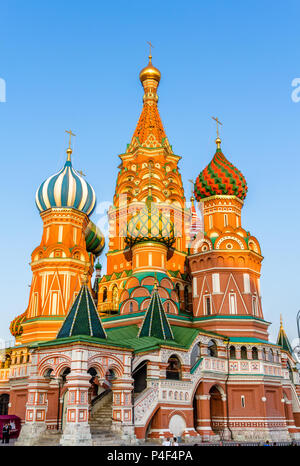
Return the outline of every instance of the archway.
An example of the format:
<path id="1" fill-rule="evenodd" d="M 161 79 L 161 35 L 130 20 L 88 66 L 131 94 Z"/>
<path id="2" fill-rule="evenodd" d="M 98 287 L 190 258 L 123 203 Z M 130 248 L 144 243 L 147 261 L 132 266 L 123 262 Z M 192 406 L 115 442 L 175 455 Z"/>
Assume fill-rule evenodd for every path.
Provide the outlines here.
<path id="1" fill-rule="evenodd" d="M 1 394 L 0 397 L 0 415 L 7 415 L 8 413 L 9 395 L 7 394 Z"/>
<path id="2" fill-rule="evenodd" d="M 180 380 L 181 378 L 181 364 L 177 356 L 175 355 L 171 355 L 168 361 L 168 365 L 166 369 L 166 379 L 176 380 Z"/>
<path id="3" fill-rule="evenodd" d="M 133 380 L 134 378 L 134 393 L 140 393 L 147 388 L 147 366 L 148 360 L 145 360 L 140 363 L 135 369 L 132 374 Z"/>
<path id="4" fill-rule="evenodd" d="M 214 385 L 210 390 L 209 392 L 210 398 L 210 411 L 211 427 L 212 431 L 218 434 L 223 430 L 223 421 L 224 423 L 223 414 L 223 404 L 221 394 L 218 388 Z"/>

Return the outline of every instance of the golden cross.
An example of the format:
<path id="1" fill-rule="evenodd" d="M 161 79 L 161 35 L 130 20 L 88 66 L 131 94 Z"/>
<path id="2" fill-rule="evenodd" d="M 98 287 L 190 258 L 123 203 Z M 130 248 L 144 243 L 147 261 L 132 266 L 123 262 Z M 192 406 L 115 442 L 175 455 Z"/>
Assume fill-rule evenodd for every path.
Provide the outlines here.
<path id="1" fill-rule="evenodd" d="M 81 169 L 80 171 L 77 172 L 82 176 L 86 176 L 82 171 Z"/>
<path id="2" fill-rule="evenodd" d="M 67 130 L 64 131 L 69 134 L 69 150 L 71 147 L 71 138 L 72 136 L 76 136 L 75 133 L 74 135 L 70 129 L 69 131 Z"/>
<path id="3" fill-rule="evenodd" d="M 212 117 L 212 119 L 216 121 L 217 137 L 219 137 L 219 130 L 218 126 L 219 124 L 222 125 L 222 124 L 218 118 Z"/>
<path id="4" fill-rule="evenodd" d="M 149 41 L 146 42 L 149 44 L 150 49 L 149 58 L 152 58 L 151 52 L 151 48 L 153 48 L 153 46 L 151 42 Z"/>

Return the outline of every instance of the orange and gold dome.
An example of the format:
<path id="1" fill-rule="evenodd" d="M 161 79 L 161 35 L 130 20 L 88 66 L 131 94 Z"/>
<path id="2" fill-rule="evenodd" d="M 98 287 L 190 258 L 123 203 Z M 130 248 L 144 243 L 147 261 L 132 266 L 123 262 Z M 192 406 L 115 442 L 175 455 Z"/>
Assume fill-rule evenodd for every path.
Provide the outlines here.
<path id="1" fill-rule="evenodd" d="M 155 67 L 152 64 L 152 57 L 150 54 L 149 58 L 149 62 L 147 66 L 141 70 L 139 77 L 142 84 L 146 79 L 153 79 L 159 83 L 161 78 L 161 74 L 159 70 Z"/>

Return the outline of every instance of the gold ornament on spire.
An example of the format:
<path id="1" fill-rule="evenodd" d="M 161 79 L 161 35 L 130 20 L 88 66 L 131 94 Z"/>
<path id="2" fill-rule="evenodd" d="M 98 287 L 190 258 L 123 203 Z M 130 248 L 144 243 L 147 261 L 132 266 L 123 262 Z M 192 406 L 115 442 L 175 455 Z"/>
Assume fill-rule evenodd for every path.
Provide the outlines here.
<path id="1" fill-rule="evenodd" d="M 69 134 L 69 146 L 67 150 L 66 149 L 67 155 L 67 161 L 71 161 L 71 156 L 72 152 L 71 145 L 71 137 L 73 136 L 77 136 L 70 130 L 65 130 L 65 132 Z"/>
<path id="2" fill-rule="evenodd" d="M 148 65 L 144 68 L 142 70 L 140 73 L 139 77 L 141 82 L 143 83 L 146 79 L 152 79 L 158 82 L 159 83 L 160 82 L 161 74 L 159 70 L 152 65 L 152 57 L 151 50 L 153 47 L 152 43 L 148 41 L 149 46 L 150 48 L 149 57 L 149 61 Z"/>
<path id="3" fill-rule="evenodd" d="M 193 203 L 195 199 L 194 196 L 194 186 L 195 182 L 191 179 L 187 180 L 191 183 L 191 194 L 190 201 Z"/>
<path id="4" fill-rule="evenodd" d="M 217 145 L 217 148 L 220 148 L 221 142 L 221 140 L 219 136 L 219 125 L 223 125 L 222 124 L 218 118 L 216 117 L 212 117 L 212 119 L 216 121 L 216 127 L 217 137 L 215 141 Z"/>

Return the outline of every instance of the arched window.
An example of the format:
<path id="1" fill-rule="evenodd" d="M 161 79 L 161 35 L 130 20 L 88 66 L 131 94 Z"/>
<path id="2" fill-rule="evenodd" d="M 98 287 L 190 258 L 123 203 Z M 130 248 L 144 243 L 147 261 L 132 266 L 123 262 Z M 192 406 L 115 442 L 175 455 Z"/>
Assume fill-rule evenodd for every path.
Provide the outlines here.
<path id="1" fill-rule="evenodd" d="M 114 286 L 112 292 L 112 296 L 113 310 L 116 310 L 118 307 L 118 290 L 117 286 Z"/>
<path id="2" fill-rule="evenodd" d="M 103 296 L 102 301 L 105 302 L 107 301 L 107 289 L 106 286 L 103 290 Z"/>
<path id="3" fill-rule="evenodd" d="M 66 383 L 66 379 L 67 375 L 71 372 L 71 370 L 68 366 L 67 369 L 66 367 L 60 375 L 63 385 L 64 384 Z"/>
<path id="4" fill-rule="evenodd" d="M 262 353 L 262 357 L 265 362 L 267 358 L 266 357 L 266 352 L 265 348 L 263 348 Z"/>
<path id="5" fill-rule="evenodd" d="M 214 340 L 210 340 L 208 344 L 208 355 L 211 357 L 216 357 L 218 356 L 217 351 L 217 346 L 215 341 Z"/>
<path id="6" fill-rule="evenodd" d="M 50 379 L 51 379 L 52 376 L 51 375 L 53 371 L 53 370 L 54 369 L 50 368 L 48 369 L 47 369 L 44 375 L 45 378 Z"/>
<path id="7" fill-rule="evenodd" d="M 180 301 L 180 286 L 177 282 L 175 289 L 176 287 L 176 292 L 178 297 L 179 303 Z"/>
<path id="8" fill-rule="evenodd" d="M 8 415 L 8 409 L 9 399 L 9 395 L 7 394 L 1 394 L 0 397 L 0 415 L 4 415 L 4 416 Z"/>
<path id="9" fill-rule="evenodd" d="M 197 343 L 193 348 L 191 352 L 190 363 L 191 367 L 193 367 L 200 358 L 201 356 L 201 350 L 200 343 Z"/>
<path id="10" fill-rule="evenodd" d="M 176 380 L 180 380 L 181 378 L 181 364 L 177 356 L 175 355 L 171 355 L 168 361 L 168 365 L 166 371 L 166 378 L 169 379 Z"/>
<path id="11" fill-rule="evenodd" d="M 245 346 L 242 346 L 241 349 L 241 359 L 247 359 L 247 350 Z"/>
<path id="12" fill-rule="evenodd" d="M 289 374 L 289 377 L 292 382 L 293 382 L 293 372 L 290 364 L 288 360 L 287 363 L 287 365 L 286 366 L 288 370 Z"/>
<path id="13" fill-rule="evenodd" d="M 188 286 L 185 286 L 184 289 L 184 300 L 185 308 L 187 311 L 189 304 L 189 297 Z"/>
<path id="14" fill-rule="evenodd" d="M 269 350 L 268 358 L 269 362 L 274 362 L 274 355 L 272 349 Z"/>
<path id="15" fill-rule="evenodd" d="M 129 305 L 129 312 L 132 313 L 133 311 L 133 302 L 131 301 Z"/>
<path id="16" fill-rule="evenodd" d="M 254 360 L 258 360 L 258 351 L 256 347 L 253 347 L 252 350 L 252 359 Z"/>
<path id="17" fill-rule="evenodd" d="M 230 359 L 235 359 L 236 357 L 236 350 L 234 346 L 230 346 Z"/>
<path id="18" fill-rule="evenodd" d="M 167 302 L 166 307 L 166 311 L 169 315 L 170 311 L 170 302 Z"/>

